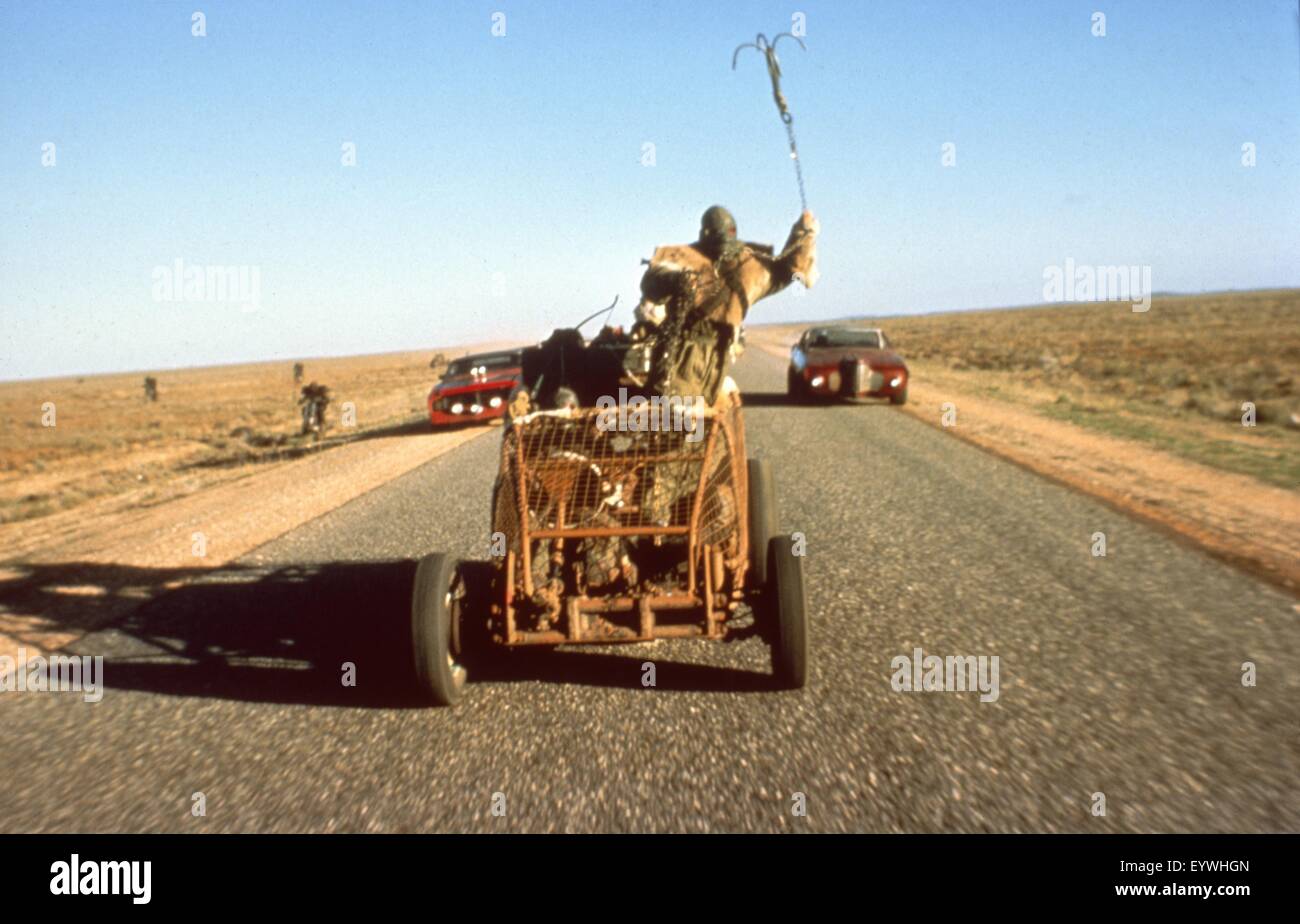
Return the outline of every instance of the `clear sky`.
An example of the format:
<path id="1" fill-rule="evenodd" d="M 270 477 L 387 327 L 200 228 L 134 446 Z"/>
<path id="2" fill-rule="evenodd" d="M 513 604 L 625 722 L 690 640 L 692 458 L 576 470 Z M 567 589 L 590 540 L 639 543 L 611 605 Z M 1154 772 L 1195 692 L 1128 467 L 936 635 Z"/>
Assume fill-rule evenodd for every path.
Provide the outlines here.
<path id="1" fill-rule="evenodd" d="M 658 244 L 692 240 L 705 207 L 720 201 L 736 213 L 742 237 L 781 244 L 799 209 L 794 176 L 760 56 L 749 51 L 731 72 L 732 47 L 805 16 L 807 53 L 783 41 L 781 55 L 812 207 L 822 222 L 819 287 L 759 304 L 753 322 L 1010 305 L 1042 302 L 1044 267 L 1065 263 L 1149 265 L 1157 292 L 1300 285 L 1300 47 L 1296 0 L 967 0 L 844 2 L 274 2 L 0 2 L 0 379 L 420 348 L 502 338 L 537 338 L 622 296 L 616 318 L 625 323 L 636 300 L 641 260 Z M 183 263 L 256 268 L 260 304 L 156 301 L 153 269 Z M 193 11 L 206 14 L 206 37 L 192 36 Z M 1091 34 L 1095 10 L 1106 13 L 1104 38 Z M 341 165 L 345 142 L 356 144 L 356 167 Z M 956 166 L 940 163 L 944 143 L 955 143 Z M 1256 166 L 1242 166 L 1244 143 L 1255 144 Z M 495 12 L 505 13 L 505 36 L 491 34 Z M 56 165 L 41 164 L 51 142 Z"/>

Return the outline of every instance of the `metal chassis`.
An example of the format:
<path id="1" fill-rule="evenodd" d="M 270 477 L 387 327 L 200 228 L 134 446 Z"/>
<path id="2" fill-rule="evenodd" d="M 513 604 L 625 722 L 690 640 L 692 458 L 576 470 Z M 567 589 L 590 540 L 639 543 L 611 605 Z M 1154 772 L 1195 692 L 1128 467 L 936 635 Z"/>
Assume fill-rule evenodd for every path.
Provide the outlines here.
<path id="1" fill-rule="evenodd" d="M 498 573 L 492 607 L 494 640 L 507 647 L 592 643 L 624 643 L 666 638 L 724 638 L 728 619 L 744 595 L 749 556 L 748 490 L 743 418 L 738 394 L 731 394 L 703 413 L 717 422 L 708 429 L 699 482 L 694 493 L 689 526 L 562 527 L 528 529 L 526 470 L 522 440 L 517 442 L 515 495 L 519 506 L 520 541 L 518 554 L 510 548 Z M 631 537 L 687 537 L 687 577 L 685 587 L 666 593 L 640 589 L 615 596 L 606 596 L 565 593 L 561 605 L 568 631 L 521 629 L 517 624 L 517 583 L 522 583 L 522 595 L 528 599 L 535 592 L 531 566 L 532 540 L 554 539 L 561 545 L 566 541 L 612 536 Z M 720 432 L 728 432 L 726 444 L 733 447 L 725 463 L 732 467 L 736 521 L 735 532 L 725 544 L 733 549 L 729 558 L 721 545 L 700 542 L 700 518 L 707 477 L 715 453 L 728 451 L 718 446 Z M 695 620 L 660 623 L 656 617 L 664 612 L 693 613 Z M 605 615 L 636 613 L 635 628 L 605 620 Z M 564 504 L 558 505 L 556 523 L 564 524 Z"/>

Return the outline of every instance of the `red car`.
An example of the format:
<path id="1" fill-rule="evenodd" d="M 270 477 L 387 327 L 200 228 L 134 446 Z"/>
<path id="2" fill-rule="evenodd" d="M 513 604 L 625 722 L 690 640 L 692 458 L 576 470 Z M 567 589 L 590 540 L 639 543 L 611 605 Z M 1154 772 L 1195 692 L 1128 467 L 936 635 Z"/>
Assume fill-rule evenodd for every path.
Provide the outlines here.
<path id="1" fill-rule="evenodd" d="M 882 329 L 817 327 L 806 330 L 792 350 L 788 374 L 788 393 L 796 400 L 870 397 L 887 398 L 894 404 L 901 405 L 907 401 L 909 373 L 905 362 L 891 348 Z"/>
<path id="2" fill-rule="evenodd" d="M 431 391 L 427 401 L 430 421 L 434 427 L 487 421 L 504 415 L 512 391 L 522 381 L 522 350 L 512 350 L 470 355 L 451 361 L 440 381 Z"/>

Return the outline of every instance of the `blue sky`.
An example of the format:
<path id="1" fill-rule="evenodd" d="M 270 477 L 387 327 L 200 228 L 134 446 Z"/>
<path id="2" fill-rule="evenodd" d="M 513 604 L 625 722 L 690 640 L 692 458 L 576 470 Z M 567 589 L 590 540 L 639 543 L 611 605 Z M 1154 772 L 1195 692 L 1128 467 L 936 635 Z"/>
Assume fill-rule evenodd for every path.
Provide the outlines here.
<path id="1" fill-rule="evenodd" d="M 1169 0 L 716 3 L 612 2 L 166 2 L 0 3 L 0 379 L 420 348 L 502 338 L 537 338 L 622 296 L 616 318 L 626 321 L 636 300 L 641 261 L 657 244 L 691 240 L 706 206 L 721 201 L 736 213 L 743 238 L 780 243 L 799 212 L 797 190 L 761 58 L 750 51 L 731 72 L 732 47 L 805 14 L 807 53 L 783 41 L 784 86 L 794 114 L 811 207 L 822 221 L 820 285 L 807 293 L 788 291 L 756 307 L 753 322 L 1038 303 L 1047 265 L 1149 265 L 1158 292 L 1300 285 L 1300 49 L 1296 2 Z M 179 259 L 188 264 L 256 267 L 262 290 L 256 311 L 231 303 L 155 301 L 152 272 Z M 190 34 L 195 9 L 206 14 L 206 38 Z M 1106 37 L 1092 35 L 1093 11 L 1106 13 Z M 341 166 L 343 143 L 356 144 L 356 167 Z M 941 165 L 943 143 L 956 144 L 956 166 Z M 1245 142 L 1256 145 L 1256 166 L 1241 165 Z M 505 13 L 505 36 L 492 36 L 493 13 Z M 56 166 L 42 166 L 44 144 L 55 144 Z M 654 166 L 643 166 L 643 144 L 654 143 Z"/>

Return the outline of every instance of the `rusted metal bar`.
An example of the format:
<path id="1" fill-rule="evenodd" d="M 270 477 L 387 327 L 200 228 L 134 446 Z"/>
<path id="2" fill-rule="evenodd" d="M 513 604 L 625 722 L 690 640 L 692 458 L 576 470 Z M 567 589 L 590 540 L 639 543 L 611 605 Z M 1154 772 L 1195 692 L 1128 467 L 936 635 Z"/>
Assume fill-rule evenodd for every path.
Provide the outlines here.
<path id="1" fill-rule="evenodd" d="M 574 527 L 565 529 L 557 528 L 546 528 L 533 530 L 530 534 L 531 538 L 538 539 L 571 538 L 599 538 L 615 536 L 652 536 L 656 535 L 673 536 L 687 535 L 690 528 L 686 526 L 634 526 L 630 527 Z"/>
<path id="2" fill-rule="evenodd" d="M 505 608 L 506 644 L 514 643 L 516 632 L 514 598 L 515 586 L 514 582 L 515 564 L 515 555 L 513 551 L 508 550 L 506 560 Z"/>
<path id="3" fill-rule="evenodd" d="M 638 609 L 642 600 L 646 601 L 653 610 L 674 610 L 695 608 L 701 606 L 701 600 L 694 595 L 650 595 L 636 598 L 629 596 L 602 598 L 577 598 L 581 612 L 594 613 L 629 612 Z"/>
<path id="4" fill-rule="evenodd" d="M 628 635 L 623 637 L 585 636 L 575 642 L 564 633 L 557 630 L 533 631 L 519 631 L 511 644 L 516 647 L 530 645 L 591 644 L 646 641 L 659 638 L 698 638 L 704 635 L 704 629 L 698 624 L 683 624 L 681 625 L 656 625 L 651 636 L 640 636 L 630 630 Z"/>
<path id="5" fill-rule="evenodd" d="M 704 591 L 703 595 L 705 616 L 705 634 L 712 637 L 715 629 L 715 618 L 713 604 L 713 565 L 710 545 L 705 545 L 702 549 L 702 556 L 704 575 Z"/>
<path id="6" fill-rule="evenodd" d="M 709 632 L 710 637 L 719 636 L 725 634 L 725 621 L 730 610 L 726 596 L 723 589 L 727 574 L 722 551 L 716 547 L 710 547 L 711 574 L 711 591 L 709 597 L 712 605 L 708 615 L 711 617 Z"/>
<path id="7" fill-rule="evenodd" d="M 695 561 L 698 536 L 698 522 L 701 512 L 703 493 L 708 479 L 709 467 L 717 437 L 718 428 L 716 424 L 710 427 L 703 454 L 699 480 L 692 503 L 689 528 L 688 553 L 688 585 L 694 592 L 696 585 Z"/>
<path id="8" fill-rule="evenodd" d="M 522 630 L 516 633 L 512 645 L 554 645 L 570 643 L 570 639 L 564 633 L 557 630 L 536 631 Z"/>
<path id="9" fill-rule="evenodd" d="M 653 611 L 648 597 L 641 597 L 639 606 L 641 635 L 644 637 L 652 637 L 655 623 Z"/>
<path id="10" fill-rule="evenodd" d="M 580 607 L 581 597 L 571 596 L 566 599 L 566 616 L 568 624 L 568 636 L 570 641 L 576 642 L 581 640 L 583 635 L 583 621 Z"/>
<path id="11" fill-rule="evenodd" d="M 674 624 L 670 625 L 656 625 L 653 638 L 682 638 L 699 637 L 703 635 L 703 628 L 697 624 Z"/>
<path id="12" fill-rule="evenodd" d="M 522 576 L 525 594 L 531 597 L 534 591 L 532 584 L 530 538 L 528 524 L 527 494 L 523 446 L 524 437 L 522 429 L 516 435 L 516 463 L 518 476 L 517 499 L 519 510 L 519 530 L 523 571 Z"/>
<path id="13" fill-rule="evenodd" d="M 743 586 L 750 554 L 749 545 L 750 538 L 748 492 L 748 464 L 743 426 L 734 426 L 733 422 L 737 420 L 740 413 L 740 399 L 738 395 L 733 397 L 735 414 L 723 419 L 727 425 L 731 451 L 732 483 L 735 491 L 737 511 L 738 549 L 736 556 L 737 584 Z"/>

